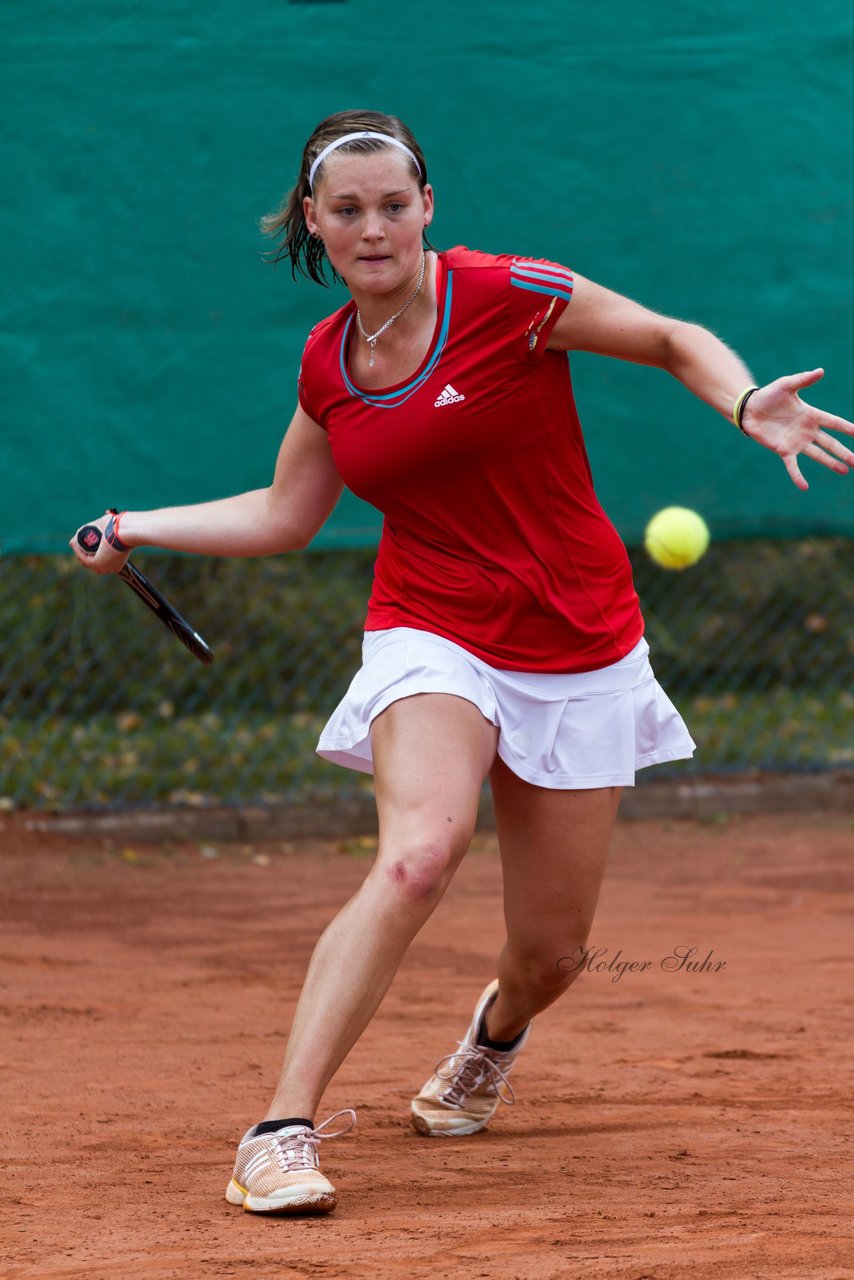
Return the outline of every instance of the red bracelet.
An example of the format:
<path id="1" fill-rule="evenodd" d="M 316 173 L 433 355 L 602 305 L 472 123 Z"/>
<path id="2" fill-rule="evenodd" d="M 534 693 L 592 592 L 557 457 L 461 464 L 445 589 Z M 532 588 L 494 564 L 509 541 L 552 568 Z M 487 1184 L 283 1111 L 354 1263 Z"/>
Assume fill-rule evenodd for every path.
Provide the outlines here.
<path id="1" fill-rule="evenodd" d="M 122 517 L 126 512 L 119 513 L 114 507 L 107 510 L 111 513 L 111 517 L 105 529 L 104 534 L 105 539 L 111 547 L 120 552 L 127 552 L 131 550 L 119 537 L 119 523 Z"/>

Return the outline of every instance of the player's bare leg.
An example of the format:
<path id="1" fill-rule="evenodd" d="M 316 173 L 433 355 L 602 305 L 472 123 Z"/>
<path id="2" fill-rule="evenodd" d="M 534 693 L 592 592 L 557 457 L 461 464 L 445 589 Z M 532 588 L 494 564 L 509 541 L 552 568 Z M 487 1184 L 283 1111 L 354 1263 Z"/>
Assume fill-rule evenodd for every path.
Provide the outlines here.
<path id="1" fill-rule="evenodd" d="M 379 1005 L 408 946 L 435 907 L 468 846 L 474 828 L 480 789 L 494 758 L 497 733 L 472 704 L 450 695 L 415 695 L 394 704 L 375 720 L 372 736 L 380 830 L 378 857 L 362 886 L 332 922 L 316 946 L 293 1021 L 281 1078 L 266 1120 L 252 1127 L 241 1141 L 226 1196 L 229 1203 L 257 1213 L 327 1213 L 336 1206 L 336 1189 L 319 1168 L 318 1149 L 323 1139 L 345 1133 L 355 1120 L 354 1113 L 339 1113 L 318 1126 L 313 1123 L 316 1109 L 326 1086 Z"/>
<path id="2" fill-rule="evenodd" d="M 508 938 L 498 960 L 499 991 L 485 1017 L 489 1039 L 508 1042 L 518 1035 L 535 1015 L 557 1000 L 578 976 L 583 966 L 572 962 L 587 941 L 599 895 L 621 793 L 618 787 L 568 791 L 539 788 L 520 779 L 500 759 L 496 759 L 491 777 L 504 881 L 504 910 Z"/>
<path id="3" fill-rule="evenodd" d="M 379 854 L 364 883 L 327 928 L 315 948 L 293 1021 L 281 1077 L 267 1117 L 313 1116 L 326 1086 L 375 1013 L 410 943 L 435 908 L 471 841 L 481 788 L 495 757 L 497 731 L 468 700 L 445 694 L 421 694 L 395 702 L 373 722 L 372 739 L 379 824 Z"/>
<path id="4" fill-rule="evenodd" d="M 527 1038 L 529 1021 L 559 997 L 573 981 L 582 967 L 576 962 L 592 923 L 619 801 L 620 788 L 607 788 L 590 791 L 558 791 L 536 787 L 517 778 L 499 758 L 495 761 L 491 776 L 503 870 L 507 941 L 498 960 L 498 977 L 482 992 L 469 1027 L 458 1047 L 441 1059 L 411 1105 L 412 1123 L 425 1136 L 464 1136 L 478 1132 L 489 1122 L 501 1101 L 512 1102 L 514 1095 L 508 1077 Z"/>

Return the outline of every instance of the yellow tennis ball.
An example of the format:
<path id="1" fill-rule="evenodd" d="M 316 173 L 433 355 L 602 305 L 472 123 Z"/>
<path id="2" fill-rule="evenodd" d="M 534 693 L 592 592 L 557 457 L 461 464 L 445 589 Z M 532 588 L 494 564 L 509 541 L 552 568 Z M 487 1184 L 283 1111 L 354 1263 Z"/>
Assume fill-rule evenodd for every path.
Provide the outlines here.
<path id="1" fill-rule="evenodd" d="M 661 566 L 668 569 L 681 569 L 696 563 L 706 551 L 709 543 L 709 529 L 701 516 L 692 510 L 675 506 L 662 509 L 649 521 L 645 533 L 644 544 L 649 555 Z"/>

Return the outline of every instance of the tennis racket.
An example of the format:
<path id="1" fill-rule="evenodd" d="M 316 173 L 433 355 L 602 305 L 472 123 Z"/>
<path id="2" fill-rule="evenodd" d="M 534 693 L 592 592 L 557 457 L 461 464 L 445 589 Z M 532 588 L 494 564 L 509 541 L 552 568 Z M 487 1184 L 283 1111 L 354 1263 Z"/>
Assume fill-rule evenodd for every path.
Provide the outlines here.
<path id="1" fill-rule="evenodd" d="M 118 575 L 143 601 L 199 661 L 206 665 L 213 662 L 214 655 L 207 643 L 183 616 L 152 584 L 147 577 L 128 560 Z M 85 525 L 78 531 L 77 542 L 84 552 L 91 555 L 97 551 L 102 539 L 102 531 L 95 525 Z"/>

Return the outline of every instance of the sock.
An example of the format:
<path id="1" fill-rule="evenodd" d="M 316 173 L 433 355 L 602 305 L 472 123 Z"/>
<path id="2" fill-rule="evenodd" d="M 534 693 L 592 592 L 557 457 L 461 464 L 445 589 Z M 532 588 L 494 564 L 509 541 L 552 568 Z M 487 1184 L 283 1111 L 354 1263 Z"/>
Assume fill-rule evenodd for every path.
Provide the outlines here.
<path id="1" fill-rule="evenodd" d="M 257 1137 L 265 1134 L 274 1132 L 287 1126 L 293 1126 L 298 1125 L 313 1129 L 313 1120 L 304 1118 L 287 1118 L 287 1119 L 264 1121 L 255 1126 L 255 1132 L 253 1136 Z"/>
<path id="2" fill-rule="evenodd" d="M 488 1035 L 486 1029 L 485 1012 L 481 1020 L 477 1038 L 477 1045 L 500 1052 L 506 1052 L 511 1051 L 517 1047 L 528 1028 L 524 1028 L 513 1040 L 504 1042 L 492 1040 Z"/>

